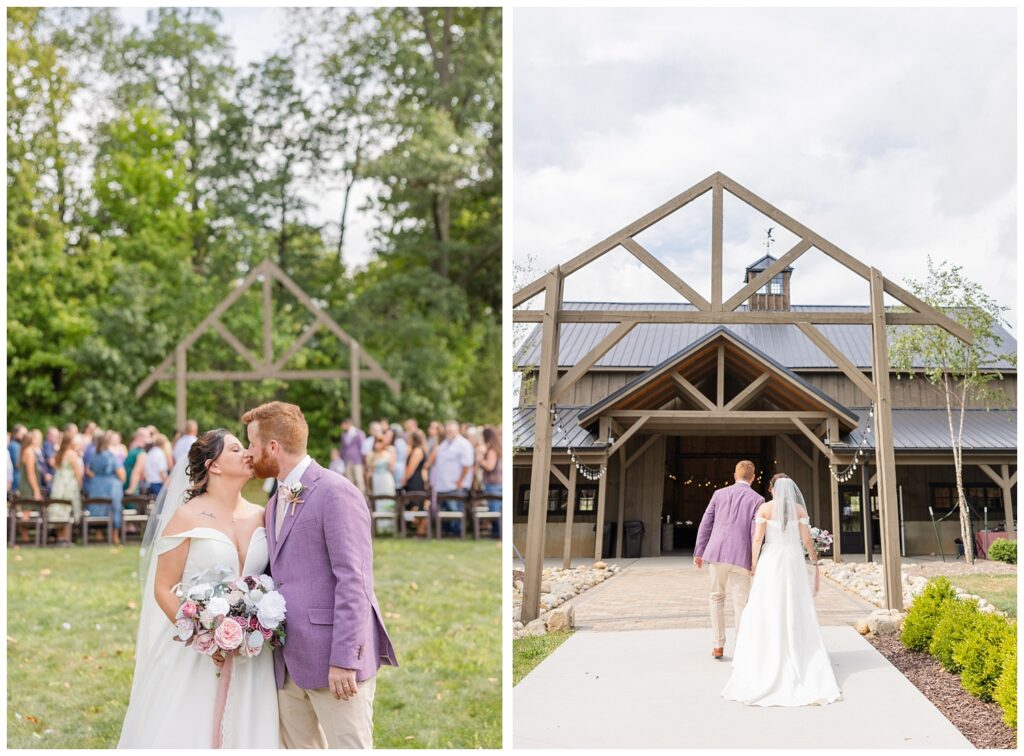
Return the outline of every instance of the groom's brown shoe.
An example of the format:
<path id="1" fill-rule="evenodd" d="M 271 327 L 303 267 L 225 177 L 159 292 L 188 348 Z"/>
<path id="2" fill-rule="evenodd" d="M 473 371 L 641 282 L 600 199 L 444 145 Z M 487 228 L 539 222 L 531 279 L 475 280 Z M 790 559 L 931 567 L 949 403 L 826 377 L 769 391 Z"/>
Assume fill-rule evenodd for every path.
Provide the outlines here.
<path id="1" fill-rule="evenodd" d="M 716 659 L 722 659 L 724 654 L 724 648 L 713 648 L 712 653 L 712 657 Z"/>

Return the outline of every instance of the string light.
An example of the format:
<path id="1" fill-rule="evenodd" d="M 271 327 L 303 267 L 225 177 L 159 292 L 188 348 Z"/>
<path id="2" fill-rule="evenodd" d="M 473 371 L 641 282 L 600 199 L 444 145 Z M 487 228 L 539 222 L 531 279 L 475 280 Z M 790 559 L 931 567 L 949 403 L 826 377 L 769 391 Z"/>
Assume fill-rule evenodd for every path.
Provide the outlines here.
<path id="1" fill-rule="evenodd" d="M 607 469 L 607 465 L 603 464 L 597 467 L 585 464 L 577 457 L 575 452 L 571 445 L 567 447 L 572 462 L 580 474 L 585 478 L 592 481 L 598 480 L 606 474 Z M 560 421 L 557 411 L 556 406 L 552 405 L 550 411 L 557 433 L 561 434 L 563 438 L 568 439 L 568 435 L 562 427 Z"/>
<path id="2" fill-rule="evenodd" d="M 869 413 L 868 423 L 864 433 L 861 438 L 860 443 L 854 455 L 852 464 L 842 471 L 838 471 L 838 467 L 834 470 L 832 464 L 828 465 L 830 475 L 838 482 L 845 483 L 852 479 L 857 469 L 858 465 L 863 465 L 866 454 L 865 449 L 867 444 L 868 438 L 872 433 L 872 425 L 876 406 L 872 403 Z M 830 448 L 832 447 L 831 439 L 827 437 L 826 440 Z"/>

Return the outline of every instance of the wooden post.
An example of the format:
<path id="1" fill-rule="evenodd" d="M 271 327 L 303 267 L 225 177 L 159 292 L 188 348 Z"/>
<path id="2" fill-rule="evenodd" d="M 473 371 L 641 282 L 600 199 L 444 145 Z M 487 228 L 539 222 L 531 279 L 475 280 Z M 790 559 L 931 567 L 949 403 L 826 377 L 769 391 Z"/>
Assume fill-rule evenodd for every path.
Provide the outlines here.
<path id="1" fill-rule="evenodd" d="M 262 285 L 263 315 L 263 343 L 264 363 L 270 366 L 273 362 L 272 333 L 272 285 L 271 274 L 268 272 L 264 274 Z"/>
<path id="2" fill-rule="evenodd" d="M 723 190 L 721 182 L 716 177 L 712 189 L 712 265 L 711 280 L 712 294 L 711 309 L 720 312 L 723 308 L 723 274 L 722 270 L 723 256 Z"/>
<path id="3" fill-rule="evenodd" d="M 831 510 L 832 514 L 833 560 L 837 563 L 841 562 L 841 518 L 838 482 L 830 470 L 829 478 L 830 482 Z M 832 417 L 827 420 L 830 445 L 834 446 L 839 441 L 838 418 Z M 830 464 L 832 460 L 827 460 Z"/>
<path id="4" fill-rule="evenodd" d="M 595 528 L 596 535 L 595 554 L 595 561 L 600 561 L 603 557 L 603 534 L 605 515 L 605 506 L 607 486 L 606 484 L 608 464 L 610 462 L 606 456 L 604 464 L 605 468 L 605 474 L 600 477 L 598 483 L 597 516 Z"/>
<path id="5" fill-rule="evenodd" d="M 876 391 L 875 422 L 876 460 L 879 475 L 878 482 L 882 559 L 887 609 L 903 610 L 903 601 L 899 531 L 899 510 L 898 506 L 892 413 L 889 376 L 890 370 L 883 296 L 884 278 L 878 269 L 870 268 L 873 351 L 872 376 Z"/>
<path id="6" fill-rule="evenodd" d="M 176 420 L 177 430 L 184 433 L 187 416 L 186 387 L 187 365 L 187 347 L 180 345 L 176 349 L 175 363 L 176 379 Z"/>
<path id="7" fill-rule="evenodd" d="M 717 407 L 721 408 L 725 406 L 725 392 L 724 388 L 725 376 L 725 352 L 724 345 L 719 344 L 717 352 L 717 370 L 716 393 L 716 399 Z"/>
<path id="8" fill-rule="evenodd" d="M 571 568 L 571 554 L 573 523 L 576 493 L 577 475 L 577 466 L 570 460 L 568 495 L 564 540 L 563 569 L 567 570 Z"/>
<path id="9" fill-rule="evenodd" d="M 821 526 L 821 516 L 820 495 L 819 478 L 820 454 L 817 448 L 813 444 L 811 449 L 812 469 L 812 495 L 814 500 L 813 513 L 815 520 L 815 525 L 820 528 Z"/>
<path id="10" fill-rule="evenodd" d="M 616 528 L 616 559 L 621 559 L 623 551 L 624 518 L 625 508 L 626 474 L 627 476 L 626 455 L 626 445 L 620 446 L 619 456 L 620 476 L 619 481 L 618 520 Z"/>
<path id="11" fill-rule="evenodd" d="M 528 516 L 524 587 L 521 620 L 525 625 L 538 617 L 541 584 L 550 474 L 552 422 L 550 409 L 552 388 L 557 377 L 558 345 L 558 313 L 561 308 L 562 278 L 557 265 L 545 275 L 544 321 L 541 326 L 542 343 L 536 390 L 535 431 Z"/>
<path id="12" fill-rule="evenodd" d="M 1014 532 L 1014 520 L 1012 508 L 1012 485 L 1008 465 L 1004 464 L 1000 466 L 1000 470 L 1004 483 L 1001 487 L 1004 507 L 1004 513 L 1006 524 L 1006 529 L 1008 533 Z"/>
<path id="13" fill-rule="evenodd" d="M 351 414 L 353 422 L 356 428 L 361 428 L 361 403 L 360 348 L 358 343 L 353 342 L 350 346 L 350 371 L 351 393 Z"/>

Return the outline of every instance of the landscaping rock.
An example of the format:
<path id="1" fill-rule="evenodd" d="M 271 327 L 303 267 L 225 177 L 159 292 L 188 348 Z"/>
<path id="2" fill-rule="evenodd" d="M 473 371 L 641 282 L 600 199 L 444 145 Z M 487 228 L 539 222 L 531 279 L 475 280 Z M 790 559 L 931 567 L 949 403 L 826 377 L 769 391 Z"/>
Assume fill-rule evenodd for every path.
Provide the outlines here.
<path id="1" fill-rule="evenodd" d="M 572 606 L 561 608 L 551 611 L 545 618 L 545 623 L 548 632 L 556 632 L 570 629 L 575 626 L 574 610 Z"/>
<path id="2" fill-rule="evenodd" d="M 862 619 L 863 620 L 858 620 L 855 624 L 855 628 L 860 635 L 866 635 L 870 632 L 867 621 Z"/>
<path id="3" fill-rule="evenodd" d="M 547 632 L 544 618 L 539 617 L 527 624 L 523 630 L 523 637 L 533 637 L 546 635 Z"/>
<path id="4" fill-rule="evenodd" d="M 879 635 L 887 635 L 896 633 L 901 630 L 903 621 L 907 613 L 896 610 L 890 610 L 880 609 L 871 613 L 867 619 L 866 623 L 869 631 L 874 634 Z"/>

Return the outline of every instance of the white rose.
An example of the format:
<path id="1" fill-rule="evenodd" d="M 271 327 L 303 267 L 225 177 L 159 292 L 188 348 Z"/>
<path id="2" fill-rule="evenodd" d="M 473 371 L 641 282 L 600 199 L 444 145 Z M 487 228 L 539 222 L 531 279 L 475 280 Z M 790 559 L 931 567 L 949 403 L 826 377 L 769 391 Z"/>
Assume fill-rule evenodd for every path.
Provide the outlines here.
<path id="1" fill-rule="evenodd" d="M 199 615 L 200 622 L 203 627 L 209 629 L 213 627 L 214 616 L 208 609 L 204 609 Z"/>
<path id="2" fill-rule="evenodd" d="M 258 630 L 247 633 L 246 645 L 254 651 L 253 655 L 259 652 L 265 641 L 263 634 Z"/>
<path id="3" fill-rule="evenodd" d="M 210 585 L 204 583 L 202 584 L 198 584 L 189 589 L 188 597 L 192 599 L 202 599 L 206 593 L 213 589 Z"/>
<path id="4" fill-rule="evenodd" d="M 274 582 L 270 575 L 262 574 L 258 578 L 260 583 L 266 591 L 270 591 L 274 590 L 275 586 Z"/>
<path id="5" fill-rule="evenodd" d="M 183 618 L 176 621 L 177 637 L 183 641 L 187 640 L 194 634 L 194 624 L 192 620 Z"/>
<path id="6" fill-rule="evenodd" d="M 214 597 L 207 602 L 206 610 L 214 617 L 223 615 L 227 615 L 230 609 L 230 605 L 226 599 L 222 597 Z"/>
<path id="7" fill-rule="evenodd" d="M 260 623 L 265 627 L 272 630 L 277 628 L 280 623 L 284 620 L 286 611 L 285 601 L 282 595 L 276 592 L 268 592 L 259 602 L 257 612 L 257 617 Z"/>

